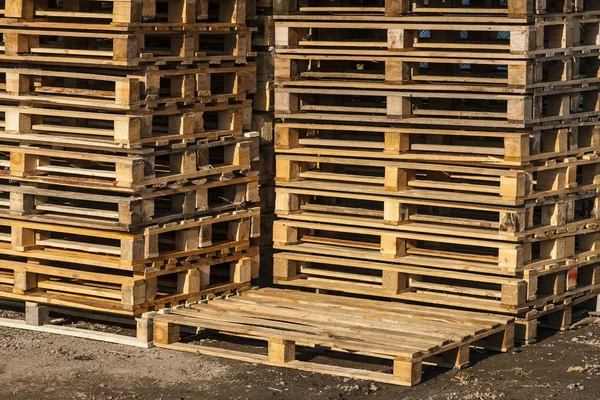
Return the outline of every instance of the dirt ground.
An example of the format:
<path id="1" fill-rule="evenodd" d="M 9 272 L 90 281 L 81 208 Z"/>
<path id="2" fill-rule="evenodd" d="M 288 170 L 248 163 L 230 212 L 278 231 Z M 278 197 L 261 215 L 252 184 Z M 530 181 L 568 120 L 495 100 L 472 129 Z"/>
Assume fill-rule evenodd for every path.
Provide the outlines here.
<path id="1" fill-rule="evenodd" d="M 0 376 L 3 382 L 0 399 L 105 399 L 110 400 L 131 399 L 401 399 L 462 400 L 493 399 L 600 399 L 600 325 L 589 325 L 580 329 L 566 332 L 541 331 L 542 338 L 537 344 L 521 347 L 507 355 L 484 351 L 472 353 L 476 362 L 470 367 L 457 372 L 433 367 L 425 367 L 424 383 L 412 388 L 328 376 L 246 363 L 161 349 L 147 350 L 49 334 L 5 328 L 0 328 Z M 101 324 L 87 324 L 85 328 L 107 330 Z M 126 328 L 111 328 L 118 333 L 131 334 Z M 14 313 L 9 317 L 20 317 Z M 8 316 L 5 311 L 0 317 Z"/>

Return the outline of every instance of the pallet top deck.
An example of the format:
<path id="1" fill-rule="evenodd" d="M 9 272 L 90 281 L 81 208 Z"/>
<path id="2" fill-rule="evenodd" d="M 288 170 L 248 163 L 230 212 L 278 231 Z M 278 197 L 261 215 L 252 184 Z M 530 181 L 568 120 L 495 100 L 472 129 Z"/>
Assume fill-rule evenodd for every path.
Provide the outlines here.
<path id="1" fill-rule="evenodd" d="M 189 308 L 177 308 L 156 317 L 160 321 L 174 321 L 186 325 L 195 321 L 196 325 L 210 329 L 275 337 L 281 339 L 327 343 L 336 343 L 340 347 L 350 350 L 371 352 L 419 360 L 485 336 L 511 322 L 512 318 L 489 314 L 442 309 L 431 307 L 353 298 L 349 299 L 336 296 L 270 288 L 242 292 L 240 296 L 231 296 L 193 305 Z"/>
<path id="2" fill-rule="evenodd" d="M 278 289 L 265 288 L 246 291 L 237 296 L 222 297 L 191 306 L 172 309 L 155 317 L 155 342 L 156 346 L 197 352 L 202 354 L 211 348 L 176 342 L 173 326 L 190 326 L 269 341 L 269 364 L 328 373 L 333 372 L 324 365 L 294 361 L 292 342 L 299 346 L 323 347 L 352 354 L 391 360 L 395 361 L 394 376 L 377 372 L 352 370 L 359 378 L 375 380 L 398 384 L 415 384 L 416 380 L 404 381 L 401 376 L 403 367 L 419 365 L 437 355 L 443 356 L 453 350 L 460 348 L 468 354 L 468 346 L 480 340 L 499 334 L 503 335 L 501 342 L 495 349 L 505 351 L 512 347 L 512 318 L 488 314 L 448 310 L 431 307 L 333 296 Z M 273 362 L 278 344 L 283 344 L 286 355 L 278 361 Z M 223 352 L 214 355 L 230 358 L 236 352 Z M 409 375 L 420 380 L 420 374 L 412 371 Z M 255 354 L 256 362 L 268 361 Z M 341 368 L 337 371 L 343 376 L 349 372 Z"/>

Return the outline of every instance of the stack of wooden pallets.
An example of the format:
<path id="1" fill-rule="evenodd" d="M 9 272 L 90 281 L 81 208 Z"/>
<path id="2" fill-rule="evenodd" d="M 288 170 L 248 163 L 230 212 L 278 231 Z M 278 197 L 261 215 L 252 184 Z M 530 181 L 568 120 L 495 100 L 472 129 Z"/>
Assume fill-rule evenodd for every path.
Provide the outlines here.
<path id="1" fill-rule="evenodd" d="M 259 235 L 260 219 L 258 184 L 258 133 L 249 133 L 252 109 L 248 95 L 256 90 L 255 65 L 247 61 L 251 54 L 251 32 L 246 23 L 246 1 L 233 0 L 7 0 L 2 2 L 0 62 L 1 180 L 0 217 L 0 297 L 131 314 L 248 286 L 258 273 L 258 249 L 250 241 Z"/>
<path id="2" fill-rule="evenodd" d="M 351 1 L 282 0 L 275 2 L 276 25 L 275 100 L 277 123 L 275 130 L 276 168 L 276 214 L 280 219 L 274 223 L 275 261 L 275 282 L 288 287 L 387 298 L 516 316 L 521 340 L 535 340 L 537 323 L 543 319 L 562 328 L 569 323 L 572 307 L 596 298 L 600 290 L 600 230 L 599 217 L 600 151 L 600 3 L 580 0 L 493 0 L 479 1 L 391 0 Z"/>
<path id="3" fill-rule="evenodd" d="M 261 257 L 261 286 L 268 286 L 272 281 L 272 262 L 273 254 L 272 229 L 274 217 L 275 195 L 274 181 L 275 169 L 275 160 L 273 144 L 274 130 L 274 49 L 275 41 L 273 11 L 273 0 L 248 0 L 247 4 L 248 18 L 248 25 L 257 30 L 253 33 L 252 48 L 256 53 L 255 61 L 257 69 L 257 90 L 253 97 L 252 130 L 260 132 L 260 158 L 261 162 L 260 177 L 261 219 L 261 235 L 259 240 Z"/>

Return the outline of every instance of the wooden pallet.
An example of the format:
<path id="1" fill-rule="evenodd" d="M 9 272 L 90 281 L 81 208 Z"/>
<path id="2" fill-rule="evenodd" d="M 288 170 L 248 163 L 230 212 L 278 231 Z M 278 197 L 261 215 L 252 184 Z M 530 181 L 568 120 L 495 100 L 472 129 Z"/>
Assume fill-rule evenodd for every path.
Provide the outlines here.
<path id="1" fill-rule="evenodd" d="M 337 186 L 327 190 L 278 187 L 276 191 L 277 195 L 275 212 L 281 218 L 294 219 L 315 216 L 317 220 L 328 217 L 332 220 L 338 217 L 343 220 L 355 219 L 357 225 L 371 226 L 375 221 L 378 226 L 389 225 L 394 226 L 419 222 L 436 224 L 440 229 L 445 226 L 449 229 L 469 227 L 484 229 L 490 233 L 496 232 L 499 237 L 504 237 L 508 240 L 519 239 L 551 238 L 568 233 L 573 234 L 589 232 L 598 225 L 595 209 L 598 199 L 596 194 L 590 193 L 580 196 L 571 196 L 539 202 L 529 202 L 520 207 L 507 207 L 469 203 L 461 203 L 434 199 L 426 200 L 356 193 L 349 190 L 338 190 Z"/>
<path id="2" fill-rule="evenodd" d="M 461 1 L 433 0 L 370 0 L 361 2 L 360 5 L 348 0 L 337 1 L 331 5 L 315 0 L 298 1 L 294 0 L 275 0 L 274 5 L 275 14 L 289 17 L 299 17 L 307 19 L 333 15 L 339 18 L 350 16 L 355 19 L 359 17 L 364 20 L 371 20 L 380 16 L 387 20 L 397 18 L 402 20 L 411 19 L 415 21 L 432 21 L 451 22 L 462 21 L 472 22 L 475 14 L 478 21 L 493 23 L 524 20 L 528 18 L 550 16 L 556 13 L 591 11 L 597 9 L 592 5 L 584 9 L 584 2 L 580 0 L 551 0 L 547 1 L 521 0 L 496 1 L 490 2 L 471 0 L 467 6 Z"/>
<path id="3" fill-rule="evenodd" d="M 277 215 L 291 221 L 330 223 L 376 229 L 386 229 L 398 232 L 417 232 L 439 234 L 451 236 L 465 237 L 478 234 L 479 238 L 512 242 L 520 241 L 526 243 L 543 242 L 547 240 L 574 235 L 584 235 L 598 231 L 598 222 L 595 216 L 589 215 L 583 220 L 568 222 L 563 219 L 570 213 L 565 207 L 570 206 L 565 203 L 548 204 L 547 222 L 554 221 L 557 225 L 549 225 L 545 227 L 538 226 L 530 231 L 522 230 L 518 219 L 508 219 L 515 215 L 510 215 L 501 222 L 503 229 L 499 229 L 499 224 L 480 223 L 463 219 L 445 216 L 443 212 L 439 215 L 432 215 L 416 214 L 412 220 L 408 210 L 402 209 L 400 203 L 394 202 L 388 206 L 387 217 L 384 210 L 355 207 L 344 207 L 345 201 L 337 207 L 332 200 L 338 195 L 334 192 L 331 197 L 326 197 L 327 201 L 323 200 L 324 204 L 313 203 L 300 207 L 293 196 L 291 199 L 294 209 L 290 212 L 283 211 Z M 514 218 L 526 218 L 526 215 L 518 215 Z M 370 231 L 373 236 L 375 231 Z"/>
<path id="4" fill-rule="evenodd" d="M 597 121 L 600 114 L 600 92 L 596 86 L 552 92 L 546 92 L 535 97 L 519 95 L 496 94 L 492 97 L 488 94 L 463 92 L 457 93 L 387 90 L 375 90 L 361 89 L 358 83 L 356 88 L 295 87 L 291 86 L 278 87 L 276 91 L 275 112 L 276 117 L 289 120 L 307 120 L 363 123 L 458 126 L 463 127 L 514 129 L 530 127 L 540 123 L 546 128 L 560 127 L 566 121 Z"/>
<path id="5" fill-rule="evenodd" d="M 0 45 L 0 61 L 29 62 L 52 64 L 92 65 L 99 67 L 123 67 L 170 62 L 182 62 L 187 63 L 199 61 L 224 60 L 245 63 L 251 54 L 251 32 L 247 29 L 230 29 L 212 30 L 209 25 L 202 30 L 143 31 L 135 34 L 123 33 L 74 31 L 72 30 L 60 31 L 45 29 L 19 29 L 0 27 L 0 32 L 5 39 Z"/>
<path id="6" fill-rule="evenodd" d="M 0 187 L 0 214 L 14 219 L 46 223 L 55 223 L 59 220 L 62 225 L 78 226 L 83 228 L 108 229 L 119 231 L 138 231 L 146 226 L 166 223 L 177 220 L 193 218 L 216 212 L 234 211 L 260 201 L 259 194 L 259 177 L 224 177 L 218 176 L 213 179 L 204 179 L 195 183 L 170 185 L 166 187 L 133 194 L 121 193 L 113 193 L 80 188 L 33 183 L 9 184 L 5 182 Z"/>
<path id="7" fill-rule="evenodd" d="M 302 21 L 286 21 L 276 23 L 277 65 L 276 116 L 288 120 L 351 121 L 356 123 L 387 124 L 420 124 L 501 129 L 524 128 L 542 124 L 546 129 L 559 128 L 568 120 L 593 123 L 598 117 L 597 63 L 594 56 L 600 49 L 596 36 L 598 20 L 593 18 L 577 20 L 571 18 L 546 20 L 538 25 L 465 25 L 431 24 L 348 22 L 333 15 L 328 22 Z M 590 79 L 590 85 L 581 84 L 580 79 Z M 544 56 L 545 62 L 534 61 L 539 56 Z M 580 68 L 586 71 L 580 77 Z"/>
<path id="8" fill-rule="evenodd" d="M 217 299 L 186 308 L 177 308 L 156 316 L 154 320 L 154 343 L 158 347 L 228 358 L 269 365 L 408 386 L 416 385 L 421 381 L 422 365 L 431 362 L 452 368 L 462 368 L 469 364 L 469 346 L 487 338 L 488 345 L 495 350 L 506 351 L 513 347 L 513 327 L 511 319 L 481 314 L 454 312 L 441 312 L 437 309 L 371 301 L 342 299 L 323 295 L 315 295 L 271 289 L 244 292 L 241 296 L 231 296 L 225 299 Z M 204 330 L 217 331 L 238 337 L 254 339 L 268 342 L 268 355 L 214 348 L 182 342 L 180 336 L 180 326 L 192 326 Z M 317 347 L 352 355 L 359 355 L 393 362 L 393 374 L 296 360 L 296 354 L 302 347 Z M 340 317 L 340 310 L 344 310 L 344 317 Z"/>
<path id="9" fill-rule="evenodd" d="M 370 257 L 359 249 L 345 248 L 307 243 L 286 247 L 275 246 L 276 249 L 287 251 L 274 254 L 274 282 L 279 285 L 296 288 L 367 296 L 409 300 L 423 294 L 425 302 L 447 304 L 462 308 L 490 312 L 519 314 L 528 311 L 531 307 L 554 301 L 556 297 L 580 288 L 600 288 L 600 267 L 595 259 L 580 264 L 568 265 L 545 269 L 540 267 L 522 271 L 515 277 L 500 273 L 492 274 L 485 264 L 458 260 L 454 262 L 436 257 L 436 253 L 408 254 L 405 259 L 399 259 L 392 262 L 383 258 Z"/>
<path id="10" fill-rule="evenodd" d="M 161 106 L 186 105 L 198 102 L 205 104 L 246 100 L 247 94 L 256 92 L 256 67 L 252 63 L 239 65 L 230 62 L 216 65 L 202 64 L 186 68 L 171 69 L 167 68 L 149 67 L 137 73 L 129 71 L 108 71 L 95 74 L 70 71 L 60 68 L 49 69 L 25 68 L 0 68 L 0 79 L 7 84 L 0 93 L 3 99 L 32 102 L 36 104 L 58 104 L 75 107 L 114 110 L 151 110 Z"/>
<path id="11" fill-rule="evenodd" d="M 506 59 L 520 59 L 553 56 L 579 50 L 599 50 L 600 44 L 591 32 L 598 31 L 599 22 L 596 18 L 582 19 L 569 18 L 548 20 L 532 28 L 526 24 L 514 25 L 477 24 L 477 23 L 456 25 L 440 23 L 377 23 L 361 21 L 346 22 L 330 18 L 328 22 L 314 21 L 276 21 L 276 44 L 280 53 L 311 54 L 324 54 L 365 55 L 379 56 L 397 53 L 407 57 L 475 58 Z M 578 35 L 580 27 L 583 32 L 590 32 Z"/>
<path id="12" fill-rule="evenodd" d="M 256 145 L 256 154 L 258 150 L 256 135 L 248 134 L 248 136 L 225 136 L 215 140 L 200 141 L 192 145 L 176 145 L 162 149 L 121 150 L 113 152 L 87 148 L 87 152 L 81 152 L 79 145 L 57 148 L 48 144 L 20 146 L 13 143 L 0 145 L 0 165 L 7 168 L 3 173 L 5 177 L 22 182 L 32 182 L 92 188 L 111 191 L 134 192 L 146 187 L 158 187 L 177 182 L 198 181 L 206 178 L 224 175 L 230 177 L 235 173 L 249 173 L 252 168 L 252 158 L 257 157 L 252 148 Z"/>
<path id="13" fill-rule="evenodd" d="M 409 254 L 438 257 L 440 263 L 446 261 L 451 262 L 470 261 L 482 263 L 489 273 L 515 275 L 526 270 L 540 267 L 547 269 L 576 264 L 598 256 L 597 245 L 598 227 L 575 234 L 566 233 L 549 238 L 536 238 L 527 240 L 501 241 L 482 230 L 456 227 L 447 231 L 434 224 L 417 223 L 394 226 L 385 225 L 378 226 L 374 223 L 366 224 L 364 220 L 336 216 L 337 224 L 332 220 L 325 217 L 320 218 L 315 215 L 306 215 L 307 218 L 291 218 L 275 221 L 273 231 L 275 244 L 284 247 L 306 242 L 328 244 L 367 251 L 376 257 L 386 258 L 401 262 Z"/>
<path id="14" fill-rule="evenodd" d="M 146 311 L 200 299 L 208 294 L 221 293 L 249 286 L 252 279 L 258 278 L 259 258 L 258 248 L 246 246 L 246 250 L 240 250 L 231 244 L 216 244 L 211 248 L 201 249 L 185 261 L 178 263 L 172 262 L 167 266 L 150 266 L 143 272 L 129 273 L 104 267 L 75 260 L 57 262 L 44 260 L 14 261 L 29 254 L 15 254 L 11 257 L 3 256 L 0 271 L 0 297 L 5 298 L 61 305 L 137 315 Z M 10 253 L 3 247 L 2 254 Z M 54 258 L 59 258 L 61 253 L 57 253 Z"/>
<path id="15" fill-rule="evenodd" d="M 559 88 L 575 88 L 598 83 L 598 50 L 594 51 L 575 51 L 571 54 L 527 60 L 502 60 L 479 58 L 460 59 L 428 57 L 408 57 L 403 54 L 384 56 L 371 56 L 338 54 L 332 55 L 286 53 L 283 51 L 275 57 L 278 65 L 276 79 L 279 84 L 302 87 L 315 86 L 327 88 L 336 87 L 355 87 L 381 90 L 400 87 L 406 90 L 422 90 L 467 91 L 483 93 L 538 93 Z"/>
<path id="16" fill-rule="evenodd" d="M 52 223 L 58 218 L 62 224 L 92 228 L 132 231 L 148 225 L 165 223 L 175 219 L 188 218 L 221 211 L 235 210 L 247 202 L 252 203 L 258 200 L 257 176 L 220 181 L 212 181 L 184 186 L 175 184 L 170 188 L 129 196 L 119 196 L 78 188 L 72 188 L 39 184 L 16 186 L 2 186 L 7 196 L 2 199 L 2 210 L 5 215 L 16 219 Z"/>
<path id="17" fill-rule="evenodd" d="M 63 106 L 59 109 L 52 105 L 38 104 L 32 108 L 15 105 L 0 106 L 0 126 L 4 126 L 4 138 L 8 141 L 25 141 L 35 143 L 71 145 L 77 147 L 124 151 L 121 149 L 137 149 L 143 147 L 161 147 L 172 144 L 182 144 L 205 140 L 210 141 L 228 136 L 241 136 L 242 132 L 250 128 L 251 105 L 249 100 L 226 102 L 213 104 L 196 103 L 187 107 L 161 107 L 157 109 L 133 111 L 104 111 L 91 113 L 85 109 Z"/>
<path id="18" fill-rule="evenodd" d="M 202 215 L 196 218 L 177 221 L 148 227 L 143 231 L 136 233 L 118 232 L 8 219 L 0 220 L 2 248 L 0 254 L 35 259 L 43 263 L 44 261 L 63 262 L 94 266 L 123 271 L 144 272 L 149 268 L 153 270 L 169 269 L 173 266 L 193 260 L 195 255 L 212 253 L 212 246 L 247 248 L 250 239 L 259 236 L 260 218 L 260 208 L 254 207 L 240 210 Z"/>
<path id="19" fill-rule="evenodd" d="M 238 25 L 244 24 L 246 19 L 246 2 L 236 0 L 222 0 L 218 1 L 202 0 L 137 0 L 93 2 L 86 3 L 70 0 L 65 1 L 57 7 L 48 6 L 48 0 L 5 0 L 3 13 L 5 18 L 0 20 L 0 24 L 31 23 L 38 25 L 50 24 L 54 27 L 61 27 L 73 29 L 98 29 L 98 25 L 116 29 L 131 28 L 143 26 L 162 26 L 203 24 Z M 73 18 L 77 18 L 79 23 L 73 24 Z"/>
<path id="20" fill-rule="evenodd" d="M 552 161 L 539 166 L 531 166 L 521 170 L 473 166 L 476 160 L 471 160 L 471 165 L 382 160 L 375 158 L 350 158 L 335 156 L 303 155 L 301 148 L 297 154 L 277 154 L 276 159 L 276 182 L 284 186 L 332 188 L 330 185 L 353 183 L 358 191 L 367 194 L 389 194 L 397 196 L 425 199 L 443 196 L 448 200 L 464 202 L 483 202 L 487 204 L 510 205 L 521 205 L 527 200 L 542 199 L 574 193 L 582 194 L 589 190 L 597 190 L 596 178 L 599 164 L 595 155 L 579 159 L 567 158 L 559 162 Z"/>
<path id="21" fill-rule="evenodd" d="M 474 162 L 492 165 L 524 166 L 549 160 L 575 156 L 582 157 L 587 155 L 591 156 L 600 149 L 599 145 L 600 133 L 594 123 L 586 124 L 575 122 L 560 129 L 521 130 L 417 128 L 315 123 L 295 123 L 287 122 L 277 124 L 275 131 L 275 148 L 279 154 L 294 153 L 310 155 L 317 152 L 321 155 L 353 157 L 360 158 L 378 158 L 384 160 L 445 161 L 449 163 Z"/>

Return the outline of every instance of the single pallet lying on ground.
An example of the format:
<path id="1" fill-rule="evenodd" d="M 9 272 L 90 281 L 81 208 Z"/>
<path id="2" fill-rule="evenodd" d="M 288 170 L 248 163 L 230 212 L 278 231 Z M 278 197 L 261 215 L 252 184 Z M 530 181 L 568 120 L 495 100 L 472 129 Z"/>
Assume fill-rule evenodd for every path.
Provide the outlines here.
<path id="1" fill-rule="evenodd" d="M 154 318 L 154 344 L 160 347 L 301 370 L 408 386 L 418 384 L 421 380 L 423 364 L 433 364 L 453 368 L 462 368 L 469 364 L 469 346 L 482 344 L 497 351 L 509 351 L 513 346 L 514 323 L 511 318 L 478 313 L 445 310 L 429 307 L 355 299 L 274 289 L 244 291 L 240 296 L 231 296 L 164 311 Z M 268 355 L 260 354 L 250 351 L 237 351 L 188 343 L 180 337 L 180 328 L 185 326 L 268 342 Z M 385 365 L 384 370 L 391 369 L 392 373 L 371 371 L 364 369 L 342 367 L 314 362 L 300 361 L 302 350 L 307 347 L 319 348 L 348 355 L 373 358 Z"/>

